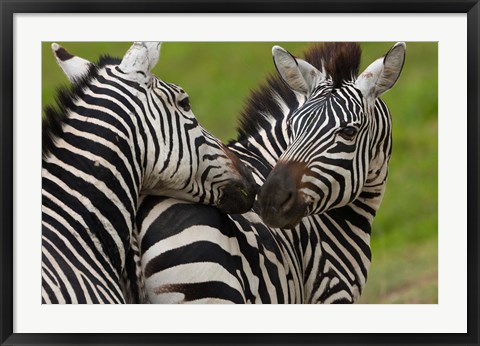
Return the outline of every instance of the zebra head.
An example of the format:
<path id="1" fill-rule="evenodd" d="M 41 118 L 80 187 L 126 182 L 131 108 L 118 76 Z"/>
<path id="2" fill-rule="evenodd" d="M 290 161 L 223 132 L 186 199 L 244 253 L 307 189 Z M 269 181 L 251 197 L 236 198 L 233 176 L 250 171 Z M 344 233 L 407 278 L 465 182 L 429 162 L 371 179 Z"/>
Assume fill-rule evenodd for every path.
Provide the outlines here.
<path id="1" fill-rule="evenodd" d="M 259 194 L 259 209 L 264 222 L 272 227 L 291 228 L 297 225 L 304 216 L 320 214 L 327 210 L 344 206 L 355 200 L 364 190 L 375 196 L 380 196 L 385 186 L 388 162 L 391 151 L 391 121 L 388 109 L 379 97 L 396 83 L 403 67 L 406 47 L 404 43 L 397 43 L 382 57 L 375 61 L 357 78 L 361 52 L 359 45 L 351 43 L 328 43 L 323 46 L 318 56 L 313 58 L 318 69 L 305 61 L 294 57 L 280 46 L 273 47 L 274 63 L 282 79 L 303 102 L 288 118 L 288 127 L 290 143 L 267 178 Z M 375 203 L 380 204 L 381 197 Z"/>
<path id="2" fill-rule="evenodd" d="M 160 80 L 151 72 L 158 62 L 161 44 L 157 42 L 135 42 L 122 59 L 108 59 L 108 63 L 93 63 L 87 60 L 73 55 L 56 43 L 52 43 L 52 49 L 57 62 L 72 84 L 82 84 L 92 70 L 106 83 L 106 94 L 118 94 L 121 98 L 118 103 L 123 109 L 128 105 L 132 120 L 139 123 L 139 128 L 145 133 L 137 133 L 138 143 L 133 144 L 132 151 L 141 152 L 139 166 L 141 181 L 140 193 L 173 197 L 189 201 L 214 205 L 226 213 L 243 213 L 250 209 L 254 201 L 257 187 L 250 172 L 228 148 L 199 124 L 192 110 L 188 95 L 180 86 Z"/>

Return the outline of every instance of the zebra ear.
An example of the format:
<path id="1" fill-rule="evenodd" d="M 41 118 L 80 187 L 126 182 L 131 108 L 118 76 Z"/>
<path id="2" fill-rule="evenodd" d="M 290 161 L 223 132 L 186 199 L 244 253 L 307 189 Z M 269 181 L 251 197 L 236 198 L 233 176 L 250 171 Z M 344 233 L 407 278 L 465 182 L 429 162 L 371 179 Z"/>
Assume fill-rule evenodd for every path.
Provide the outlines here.
<path id="1" fill-rule="evenodd" d="M 81 79 L 85 74 L 87 74 L 90 68 L 93 64 L 89 61 L 79 57 L 75 56 L 70 53 L 57 43 L 52 43 L 51 47 L 55 58 L 57 62 L 69 80 L 74 83 Z"/>
<path id="2" fill-rule="evenodd" d="M 323 74 L 313 66 L 303 60 L 295 58 L 287 51 L 281 47 L 275 45 L 272 49 L 272 53 L 275 66 L 282 79 L 291 89 L 307 96 L 309 95 L 318 82 L 319 79 L 323 78 Z"/>
<path id="3" fill-rule="evenodd" d="M 371 64 L 366 69 L 357 79 L 355 85 L 362 93 L 365 98 L 374 100 L 382 94 L 392 88 L 398 79 L 402 70 L 404 64 L 406 51 L 406 44 L 403 42 L 398 42 L 390 49 L 384 57 L 378 59 Z"/>
<path id="4" fill-rule="evenodd" d="M 161 42 L 135 42 L 130 48 L 125 55 L 120 65 L 120 69 L 125 73 L 141 71 L 145 73 L 150 72 L 157 63 L 159 58 Z"/>

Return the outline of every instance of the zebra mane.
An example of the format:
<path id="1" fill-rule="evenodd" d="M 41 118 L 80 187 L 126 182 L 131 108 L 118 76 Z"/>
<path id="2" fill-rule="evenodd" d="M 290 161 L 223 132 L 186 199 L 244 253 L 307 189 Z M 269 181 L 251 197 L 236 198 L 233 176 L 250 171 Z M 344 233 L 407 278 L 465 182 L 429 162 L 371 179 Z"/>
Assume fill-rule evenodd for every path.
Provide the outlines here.
<path id="1" fill-rule="evenodd" d="M 42 122 L 42 155 L 44 159 L 54 147 L 55 139 L 62 135 L 62 125 L 67 115 L 69 110 L 73 108 L 75 100 L 83 96 L 83 90 L 91 81 L 97 77 L 99 69 L 107 65 L 120 64 L 121 59 L 112 57 L 107 55 L 101 55 L 97 63 L 91 64 L 88 73 L 80 79 L 68 86 L 64 85 L 56 89 L 56 92 L 54 105 L 48 105 L 44 107 Z"/>
<path id="2" fill-rule="evenodd" d="M 266 115 L 272 116 L 279 121 L 284 116 L 277 100 L 277 95 L 282 99 L 289 109 L 295 109 L 298 105 L 298 101 L 294 93 L 283 81 L 278 74 L 270 74 L 267 78 L 266 82 L 257 89 L 252 91 L 246 102 L 241 114 L 237 130 L 238 136 L 238 141 L 242 141 L 252 135 L 256 134 L 261 129 L 265 129 L 271 126 L 271 120 Z M 321 44 L 314 44 L 308 48 L 303 54 L 304 60 L 325 73 L 331 78 L 333 88 L 338 88 L 345 82 L 352 81 L 357 77 L 360 65 L 361 49 L 359 44 L 350 42 L 330 42 Z"/>
<path id="3" fill-rule="evenodd" d="M 351 42 L 328 42 L 330 43 L 319 44 L 315 44 L 304 52 L 305 60 L 318 69 L 321 70 L 323 65 L 323 70 L 332 80 L 333 84 L 333 88 L 340 88 L 344 82 L 352 81 L 357 77 L 359 70 L 361 54 L 361 49 L 359 44 Z"/>

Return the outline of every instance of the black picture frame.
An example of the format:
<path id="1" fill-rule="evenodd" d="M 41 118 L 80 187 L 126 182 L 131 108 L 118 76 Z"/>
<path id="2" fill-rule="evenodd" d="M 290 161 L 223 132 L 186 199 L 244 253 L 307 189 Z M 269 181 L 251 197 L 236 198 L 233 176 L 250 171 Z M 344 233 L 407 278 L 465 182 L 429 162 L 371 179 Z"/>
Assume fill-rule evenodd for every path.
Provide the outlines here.
<path id="1" fill-rule="evenodd" d="M 203 1 L 183 0 L 98 1 L 88 0 L 80 1 L 50 0 L 28 1 L 0 0 L 1 18 L 1 55 L 0 85 L 1 125 L 0 186 L 1 196 L 0 215 L 1 273 L 0 340 L 2 345 L 56 345 L 60 344 L 97 345 L 149 345 L 154 344 L 171 345 L 207 344 L 234 345 L 289 344 L 293 345 L 330 344 L 340 345 L 361 344 L 386 344 L 479 345 L 479 261 L 478 252 L 480 248 L 478 215 L 479 177 L 479 138 L 480 60 L 479 27 L 480 7 L 479 0 L 393 0 L 264 0 L 260 1 L 242 0 L 207 0 Z M 13 17 L 15 13 L 162 13 L 372 13 L 467 13 L 468 70 L 467 87 L 468 112 L 467 147 L 468 163 L 468 211 L 468 307 L 467 312 L 468 332 L 464 334 L 269 334 L 79 334 L 27 334 L 13 333 L 13 226 L 13 183 L 14 179 L 13 164 L 14 149 L 13 144 Z"/>

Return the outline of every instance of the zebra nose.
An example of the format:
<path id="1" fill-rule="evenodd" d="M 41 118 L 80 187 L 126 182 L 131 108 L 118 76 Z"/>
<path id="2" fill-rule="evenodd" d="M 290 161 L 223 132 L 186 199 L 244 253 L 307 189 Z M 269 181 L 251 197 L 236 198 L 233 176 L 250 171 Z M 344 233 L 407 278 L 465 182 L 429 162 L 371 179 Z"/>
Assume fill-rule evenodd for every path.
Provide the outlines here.
<path id="1" fill-rule="evenodd" d="M 283 202 L 280 202 L 280 210 L 282 212 L 288 211 L 294 205 L 296 198 L 295 194 L 296 190 L 293 188 L 287 188 L 286 190 L 282 190 L 282 193 L 279 195 L 278 200 L 281 201 L 283 198 Z"/>
<path id="2" fill-rule="evenodd" d="M 223 188 L 223 193 L 217 205 L 218 208 L 225 213 L 230 214 L 241 214 L 250 210 L 254 203 L 259 186 L 254 180 L 251 170 L 244 166 L 240 166 L 242 170 L 238 170 L 242 173 L 242 178 L 239 180 L 232 181 Z"/>
<path id="3" fill-rule="evenodd" d="M 231 183 L 223 188 L 222 196 L 220 198 L 217 207 L 223 212 L 227 214 L 240 214 L 244 213 L 248 211 L 252 208 L 255 198 L 255 191 L 252 185 L 246 184 L 242 181 L 237 181 Z"/>
<path id="4" fill-rule="evenodd" d="M 294 205 L 297 198 L 297 189 L 295 181 L 288 171 L 289 170 L 282 169 L 278 170 L 274 170 L 260 190 L 259 195 L 259 202 L 260 208 L 266 212 L 270 211 L 270 213 L 284 213 L 289 211 Z"/>
<path id="5" fill-rule="evenodd" d="M 278 228 L 294 228 L 306 214 L 307 206 L 300 189 L 302 178 L 306 171 L 306 165 L 299 162 L 279 162 L 275 168 L 270 173 L 262 187 L 258 195 L 258 203 L 255 205 L 262 219 L 267 226 Z"/>

